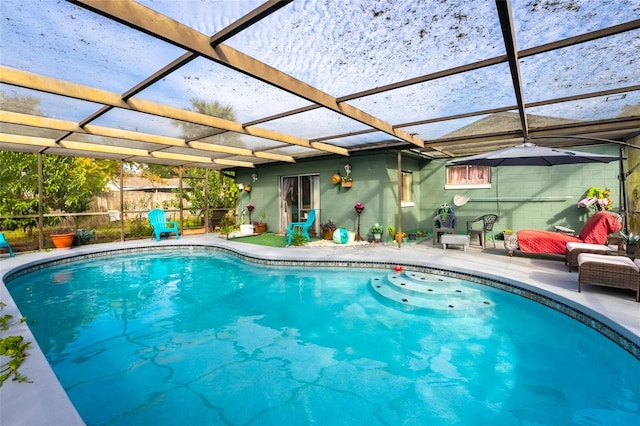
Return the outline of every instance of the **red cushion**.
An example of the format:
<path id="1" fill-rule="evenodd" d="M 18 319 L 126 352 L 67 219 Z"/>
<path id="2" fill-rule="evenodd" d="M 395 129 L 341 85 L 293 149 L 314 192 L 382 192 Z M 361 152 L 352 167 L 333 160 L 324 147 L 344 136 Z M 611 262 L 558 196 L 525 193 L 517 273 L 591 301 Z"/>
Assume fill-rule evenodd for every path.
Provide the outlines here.
<path id="1" fill-rule="evenodd" d="M 517 238 L 519 247 L 522 252 L 537 253 L 549 253 L 565 255 L 566 253 L 566 244 L 569 242 L 582 242 L 579 238 L 562 233 L 542 230 L 523 230 L 517 232 Z"/>
<path id="2" fill-rule="evenodd" d="M 617 219 L 617 215 L 604 211 L 598 211 L 589 219 L 582 229 L 578 238 L 586 243 L 593 244 L 605 244 L 609 234 L 619 231 L 621 228 L 621 224 Z"/>
<path id="3" fill-rule="evenodd" d="M 609 212 L 599 211 L 594 214 L 585 224 L 578 237 L 571 236 L 558 232 L 539 230 L 526 230 L 518 231 L 517 235 L 518 245 L 521 251 L 533 253 L 541 253 L 566 254 L 566 244 L 569 242 L 579 242 L 602 245 L 606 243 L 609 234 L 619 231 L 622 228 L 617 215 Z"/>

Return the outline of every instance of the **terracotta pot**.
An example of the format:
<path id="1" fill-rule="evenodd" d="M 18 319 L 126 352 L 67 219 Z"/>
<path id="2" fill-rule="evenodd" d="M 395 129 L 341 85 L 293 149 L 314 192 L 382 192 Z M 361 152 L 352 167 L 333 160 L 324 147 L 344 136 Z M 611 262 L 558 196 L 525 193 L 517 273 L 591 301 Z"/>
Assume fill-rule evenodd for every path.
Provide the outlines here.
<path id="1" fill-rule="evenodd" d="M 265 223 L 258 223 L 254 224 L 254 233 L 258 234 L 262 234 L 267 232 L 267 224 Z"/>
<path id="2" fill-rule="evenodd" d="M 337 228 L 333 228 L 331 229 L 323 230 L 323 239 L 326 240 L 333 240 L 333 235 L 336 229 Z"/>
<path id="3" fill-rule="evenodd" d="M 352 186 L 352 182 L 348 181 L 349 182 L 342 182 L 342 185 L 340 186 L 347 188 L 351 188 Z"/>
<path id="4" fill-rule="evenodd" d="M 68 249 L 72 246 L 75 235 L 75 232 L 60 234 L 49 234 L 55 247 L 59 249 Z"/>

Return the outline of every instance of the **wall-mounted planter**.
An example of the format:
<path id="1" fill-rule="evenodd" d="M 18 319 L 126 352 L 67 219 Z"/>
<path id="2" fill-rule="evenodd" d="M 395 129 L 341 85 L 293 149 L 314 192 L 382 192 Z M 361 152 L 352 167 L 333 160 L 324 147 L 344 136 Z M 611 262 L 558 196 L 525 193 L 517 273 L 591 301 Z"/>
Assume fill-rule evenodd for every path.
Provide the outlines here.
<path id="1" fill-rule="evenodd" d="M 352 182 L 350 181 L 346 181 L 348 182 L 342 182 L 341 186 L 344 188 L 351 188 L 352 186 Z"/>

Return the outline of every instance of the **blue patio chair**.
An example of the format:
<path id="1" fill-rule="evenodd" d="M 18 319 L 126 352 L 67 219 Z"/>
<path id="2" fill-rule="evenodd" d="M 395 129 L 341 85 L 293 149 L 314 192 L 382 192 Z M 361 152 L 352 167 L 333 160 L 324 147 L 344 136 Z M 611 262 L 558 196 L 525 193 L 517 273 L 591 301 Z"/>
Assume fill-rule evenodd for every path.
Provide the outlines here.
<path id="1" fill-rule="evenodd" d="M 3 233 L 0 233 L 0 248 L 6 248 L 8 251 L 10 257 L 11 257 L 15 256 L 13 252 L 11 247 L 5 237 Z"/>
<path id="2" fill-rule="evenodd" d="M 309 211 L 307 218 L 305 222 L 290 222 L 285 233 L 284 237 L 286 242 L 286 246 L 291 246 L 293 236 L 298 228 L 307 241 L 312 241 L 308 232 L 315 219 L 317 210 L 313 209 Z"/>
<path id="3" fill-rule="evenodd" d="M 149 221 L 153 228 L 152 239 L 155 235 L 156 240 L 159 241 L 162 233 L 166 233 L 168 234 L 173 233 L 176 235 L 176 239 L 179 239 L 178 221 L 171 221 L 167 222 L 166 218 L 166 214 L 164 210 L 160 209 L 154 209 L 148 213 L 148 217 Z M 172 226 L 167 226 L 172 223 Z"/>

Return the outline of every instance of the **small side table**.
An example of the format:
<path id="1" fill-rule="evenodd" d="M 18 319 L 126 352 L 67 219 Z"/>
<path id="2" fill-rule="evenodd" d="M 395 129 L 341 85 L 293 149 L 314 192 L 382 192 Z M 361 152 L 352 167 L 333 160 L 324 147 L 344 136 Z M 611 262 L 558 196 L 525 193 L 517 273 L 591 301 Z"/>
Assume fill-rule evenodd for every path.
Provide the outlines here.
<path id="1" fill-rule="evenodd" d="M 440 239 L 444 250 L 446 250 L 448 245 L 455 245 L 462 246 L 464 251 L 467 251 L 470 241 L 470 235 L 443 234 Z"/>

